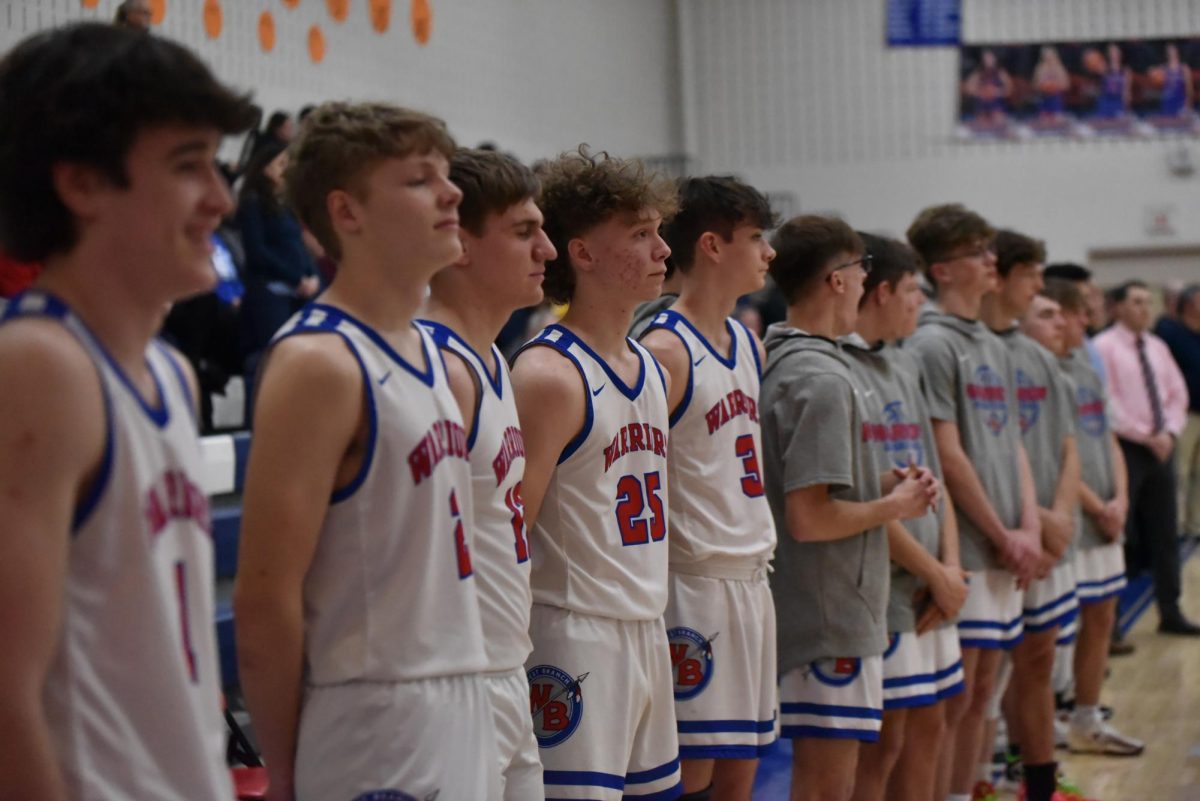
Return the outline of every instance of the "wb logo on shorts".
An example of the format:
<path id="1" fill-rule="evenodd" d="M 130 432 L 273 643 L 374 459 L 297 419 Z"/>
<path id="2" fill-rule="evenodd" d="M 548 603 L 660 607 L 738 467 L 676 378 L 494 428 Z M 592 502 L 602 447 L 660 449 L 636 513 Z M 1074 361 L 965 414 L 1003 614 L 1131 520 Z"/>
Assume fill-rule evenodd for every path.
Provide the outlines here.
<path id="1" fill-rule="evenodd" d="M 676 700 L 686 700 L 698 696 L 708 686 L 714 671 L 714 662 L 712 641 L 715 637 L 707 637 L 692 629 L 684 627 L 678 627 L 667 630 L 674 682 L 674 696 Z"/>
<path id="2" fill-rule="evenodd" d="M 398 790 L 384 789 L 386 790 L 376 790 L 367 792 L 356 797 L 353 801 L 436 801 L 440 791 L 434 791 L 430 794 L 420 798 Z"/>
<path id="3" fill-rule="evenodd" d="M 1107 428 L 1107 421 L 1102 397 L 1092 389 L 1085 387 L 1079 387 L 1076 394 L 1077 410 L 1080 427 L 1084 432 L 1094 437 L 1099 437 L 1105 435 Z"/>
<path id="4" fill-rule="evenodd" d="M 1047 387 L 1038 385 L 1022 369 L 1017 369 L 1016 374 L 1018 409 L 1022 435 L 1026 433 L 1038 422 L 1042 405 L 1048 396 Z"/>
<path id="5" fill-rule="evenodd" d="M 583 714 L 583 698 L 581 686 L 588 674 L 583 672 L 577 679 L 557 667 L 549 665 L 539 665 L 530 669 L 527 674 L 530 687 L 530 698 L 534 733 L 541 748 L 553 747 L 565 741 L 576 731 Z"/>
<path id="6" fill-rule="evenodd" d="M 829 658 L 813 661 L 810 666 L 812 675 L 825 685 L 839 687 L 848 685 L 858 677 L 861 671 L 861 658 Z"/>
<path id="7" fill-rule="evenodd" d="M 999 375 L 989 365 L 981 365 L 976 370 L 972 380 L 967 384 L 966 392 L 973 408 L 983 419 L 984 424 L 994 436 L 999 436 L 1008 422 L 1008 410 L 1005 386 Z"/>

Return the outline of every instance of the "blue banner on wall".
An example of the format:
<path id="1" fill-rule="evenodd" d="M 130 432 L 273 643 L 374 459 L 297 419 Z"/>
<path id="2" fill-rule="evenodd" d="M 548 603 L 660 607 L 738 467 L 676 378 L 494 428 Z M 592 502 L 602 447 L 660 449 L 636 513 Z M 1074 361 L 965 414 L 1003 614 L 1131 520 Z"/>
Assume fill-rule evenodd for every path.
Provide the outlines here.
<path id="1" fill-rule="evenodd" d="M 887 0 L 887 45 L 892 46 L 959 46 L 961 39 L 961 0 Z"/>

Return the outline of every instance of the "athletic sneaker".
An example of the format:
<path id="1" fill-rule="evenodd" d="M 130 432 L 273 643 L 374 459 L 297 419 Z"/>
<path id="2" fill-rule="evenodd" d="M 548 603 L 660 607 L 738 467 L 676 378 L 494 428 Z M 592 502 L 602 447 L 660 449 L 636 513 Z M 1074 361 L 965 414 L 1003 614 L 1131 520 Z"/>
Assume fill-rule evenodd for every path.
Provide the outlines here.
<path id="1" fill-rule="evenodd" d="M 1068 737 L 1071 712 L 1061 711 L 1056 714 L 1054 721 L 1054 736 L 1055 748 L 1061 749 L 1065 749 L 1069 748 Z"/>
<path id="2" fill-rule="evenodd" d="M 1141 741 L 1123 734 L 1105 721 L 1097 721 L 1089 728 L 1071 725 L 1068 732 L 1068 746 L 1071 753 L 1087 753 L 1120 756 L 1138 756 L 1144 751 L 1145 744 Z"/>

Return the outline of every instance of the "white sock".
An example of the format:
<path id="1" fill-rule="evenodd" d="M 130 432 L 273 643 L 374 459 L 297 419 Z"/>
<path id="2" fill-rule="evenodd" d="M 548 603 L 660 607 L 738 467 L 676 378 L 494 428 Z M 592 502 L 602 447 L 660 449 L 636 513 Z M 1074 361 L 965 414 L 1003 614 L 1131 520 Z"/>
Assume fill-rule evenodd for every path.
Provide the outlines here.
<path id="1" fill-rule="evenodd" d="M 1092 729 L 1100 720 L 1101 716 L 1099 706 L 1093 705 L 1089 706 L 1077 705 L 1072 714 L 1071 725 L 1077 728 L 1084 729 Z"/>
<path id="2" fill-rule="evenodd" d="M 990 761 L 980 763 L 978 767 L 978 781 L 986 782 L 990 784 L 992 780 L 993 771 L 994 767 L 994 763 Z"/>
<path id="3" fill-rule="evenodd" d="M 948 796 L 947 801 L 971 801 L 971 797 L 970 794 L 952 794 Z"/>

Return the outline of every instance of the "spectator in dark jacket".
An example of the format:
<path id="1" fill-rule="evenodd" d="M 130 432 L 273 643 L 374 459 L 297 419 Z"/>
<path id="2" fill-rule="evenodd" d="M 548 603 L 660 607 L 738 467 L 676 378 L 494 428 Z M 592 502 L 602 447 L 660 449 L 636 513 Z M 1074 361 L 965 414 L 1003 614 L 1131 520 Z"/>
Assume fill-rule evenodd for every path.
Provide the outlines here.
<path id="1" fill-rule="evenodd" d="M 317 293 L 319 285 L 314 261 L 303 240 L 303 230 L 297 218 L 279 199 L 283 172 L 287 164 L 287 152 L 281 144 L 271 144 L 259 151 L 249 162 L 241 190 L 236 218 L 245 251 L 245 295 L 242 305 L 242 343 L 249 371 L 253 371 L 253 364 L 276 330 L 305 302 Z"/>
<path id="2" fill-rule="evenodd" d="M 1183 375 L 1188 388 L 1189 404 L 1187 423 L 1177 443 L 1177 462 L 1181 493 L 1183 497 L 1182 513 L 1183 531 L 1191 535 L 1200 534 L 1200 284 L 1191 284 L 1178 293 L 1174 318 L 1165 316 L 1156 324 L 1155 333 L 1166 342 Z"/>

